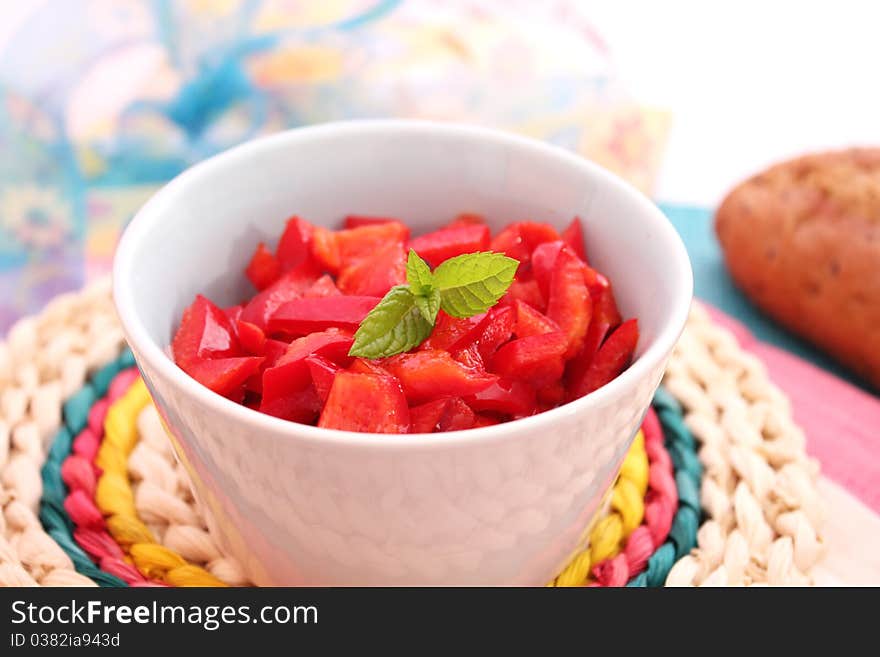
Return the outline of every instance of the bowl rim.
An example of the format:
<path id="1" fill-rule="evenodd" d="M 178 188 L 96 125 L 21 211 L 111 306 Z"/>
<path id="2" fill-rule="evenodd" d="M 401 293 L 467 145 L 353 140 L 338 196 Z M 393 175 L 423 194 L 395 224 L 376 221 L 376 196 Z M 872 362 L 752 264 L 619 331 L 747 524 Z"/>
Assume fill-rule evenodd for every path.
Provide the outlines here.
<path id="1" fill-rule="evenodd" d="M 412 119 L 359 119 L 325 123 L 292 129 L 251 140 L 215 155 L 183 171 L 152 195 L 130 221 L 118 243 L 113 262 L 113 299 L 125 334 L 135 353 L 187 395 L 214 412 L 227 416 L 237 423 L 248 424 L 255 430 L 284 435 L 292 440 L 328 444 L 403 448 L 454 447 L 476 442 L 483 444 L 505 439 L 510 433 L 525 434 L 546 429 L 564 416 L 580 414 L 625 394 L 652 371 L 671 351 L 684 328 L 693 295 L 693 275 L 690 261 L 681 238 L 662 211 L 640 191 L 616 175 L 574 152 L 534 139 L 494 129 L 466 124 Z M 605 185 L 634 198 L 644 209 L 643 216 L 655 224 L 657 239 L 663 241 L 667 249 L 666 262 L 675 269 L 675 278 L 681 282 L 675 297 L 670 300 L 666 319 L 652 343 L 628 368 L 612 381 L 583 397 L 535 415 L 495 425 L 440 433 L 401 434 L 369 433 L 325 428 L 293 422 L 265 414 L 234 402 L 208 389 L 187 375 L 152 338 L 140 318 L 130 284 L 134 255 L 141 238 L 164 213 L 178 190 L 201 178 L 210 177 L 215 169 L 233 165 L 264 151 L 292 147 L 299 141 L 365 133 L 442 135 L 488 141 L 527 150 L 579 169 Z"/>

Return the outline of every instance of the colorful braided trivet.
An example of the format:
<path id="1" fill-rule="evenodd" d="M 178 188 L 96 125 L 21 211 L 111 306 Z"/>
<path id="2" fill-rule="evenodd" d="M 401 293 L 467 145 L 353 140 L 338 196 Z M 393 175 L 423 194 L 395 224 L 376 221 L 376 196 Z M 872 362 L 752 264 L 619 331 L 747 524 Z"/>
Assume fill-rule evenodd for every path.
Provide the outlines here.
<path id="1" fill-rule="evenodd" d="M 162 425 L 121 337 L 106 284 L 55 300 L 39 317 L 21 320 L 0 349 L 0 585 L 213 586 L 249 584 L 237 563 L 218 549 L 207 530 L 203 513 L 192 498 L 186 472 L 177 464 Z M 809 582 L 809 572 L 823 551 L 816 529 L 821 519 L 821 504 L 815 489 L 816 467 L 804 454 L 802 433 L 791 421 L 784 396 L 767 381 L 759 362 L 740 350 L 730 336 L 696 309 L 669 366 L 665 389 L 659 390 L 611 491 L 609 509 L 593 524 L 588 545 L 551 584 L 555 586 L 648 586 L 692 584 L 799 584 Z"/>

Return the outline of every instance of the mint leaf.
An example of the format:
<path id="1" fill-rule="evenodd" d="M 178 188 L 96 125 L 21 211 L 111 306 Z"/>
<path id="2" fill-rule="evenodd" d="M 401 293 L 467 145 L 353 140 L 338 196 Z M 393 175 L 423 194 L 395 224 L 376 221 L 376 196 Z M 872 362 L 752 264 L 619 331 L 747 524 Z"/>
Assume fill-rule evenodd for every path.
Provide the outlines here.
<path id="1" fill-rule="evenodd" d="M 410 249 L 406 267 L 406 275 L 407 281 L 413 293 L 422 296 L 426 296 L 433 288 L 433 277 L 430 269 L 427 263 L 412 249 Z M 433 318 L 429 321 L 433 322 Z"/>
<path id="2" fill-rule="evenodd" d="M 481 252 L 457 256 L 441 263 L 433 272 L 433 285 L 439 290 L 441 298 L 441 307 L 447 314 L 460 318 L 469 317 L 486 311 L 498 302 L 513 281 L 519 262 L 500 253 L 488 252 Z"/>
<path id="3" fill-rule="evenodd" d="M 429 293 L 425 296 L 417 295 L 414 301 L 416 306 L 422 314 L 422 315 L 433 327 L 441 304 L 441 299 L 439 290 L 431 289 Z"/>
<path id="4" fill-rule="evenodd" d="M 391 289 L 363 320 L 354 336 L 354 342 L 348 355 L 374 359 L 386 357 L 407 351 L 420 344 L 430 335 L 433 327 L 433 321 L 429 322 L 416 303 L 417 296 L 406 285 L 400 285 Z"/>

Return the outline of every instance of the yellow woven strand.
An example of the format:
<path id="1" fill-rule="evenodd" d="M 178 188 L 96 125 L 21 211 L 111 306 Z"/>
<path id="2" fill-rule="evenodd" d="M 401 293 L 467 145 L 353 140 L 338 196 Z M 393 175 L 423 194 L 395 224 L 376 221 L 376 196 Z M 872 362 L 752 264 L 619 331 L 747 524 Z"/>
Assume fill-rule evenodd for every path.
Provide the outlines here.
<path id="1" fill-rule="evenodd" d="M 642 431 L 639 430 L 625 458 L 611 495 L 611 510 L 606 516 L 597 522 L 590 533 L 588 547 L 577 555 L 549 586 L 569 587 L 582 585 L 587 582 L 592 566 L 618 554 L 625 540 L 641 523 L 644 516 L 644 496 L 647 491 L 649 476 L 649 464 Z"/>
<path id="2" fill-rule="evenodd" d="M 138 379 L 125 394 L 112 404 L 105 419 L 105 436 L 95 460 L 103 471 L 98 481 L 95 497 L 97 506 L 107 518 L 108 530 L 141 573 L 146 577 L 177 586 L 227 586 L 223 582 L 202 568 L 189 563 L 175 552 L 157 543 L 151 532 L 137 515 L 127 466 L 128 458 L 138 441 L 137 417 L 150 401 L 149 393 L 142 379 Z"/>

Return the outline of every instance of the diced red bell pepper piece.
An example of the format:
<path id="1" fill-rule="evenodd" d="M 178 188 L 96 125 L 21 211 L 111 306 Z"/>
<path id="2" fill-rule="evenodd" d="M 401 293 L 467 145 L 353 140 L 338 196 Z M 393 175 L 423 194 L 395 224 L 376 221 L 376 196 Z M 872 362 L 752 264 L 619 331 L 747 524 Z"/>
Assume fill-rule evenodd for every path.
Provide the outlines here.
<path id="1" fill-rule="evenodd" d="M 562 239 L 584 263 L 587 263 L 586 251 L 584 242 L 582 224 L 580 218 L 575 216 L 561 235 Z"/>
<path id="2" fill-rule="evenodd" d="M 197 295 L 194 303 L 185 310 L 179 327 L 172 341 L 172 352 L 176 363 L 185 370 L 192 364 L 204 359 L 237 356 L 241 353 L 231 322 L 223 311 L 203 295 Z"/>
<path id="3" fill-rule="evenodd" d="M 383 361 L 383 366 L 400 380 L 407 397 L 413 404 L 440 397 L 469 395 L 481 391 L 497 380 L 497 376 L 476 372 L 457 361 L 446 351 L 428 350 L 394 356 Z"/>
<path id="4" fill-rule="evenodd" d="M 321 355 L 314 354 L 307 357 L 305 360 L 313 384 L 322 403 L 326 403 L 335 376 L 341 369 L 339 365 Z"/>
<path id="5" fill-rule="evenodd" d="M 518 277 L 512 283 L 508 290 L 499 303 L 502 305 L 509 305 L 518 300 L 522 300 L 543 313 L 546 309 L 546 301 L 540 290 L 538 283 L 533 278 L 521 279 Z"/>
<path id="6" fill-rule="evenodd" d="M 592 301 L 583 277 L 583 264 L 568 247 L 564 247 L 559 253 L 551 281 L 546 315 L 558 324 L 566 335 L 569 343 L 564 357 L 569 358 L 580 352 L 590 321 L 592 310 Z"/>
<path id="7" fill-rule="evenodd" d="M 476 341 L 467 346 L 452 353 L 454 359 L 473 371 L 478 372 L 485 372 L 485 365 L 479 349 L 479 345 Z"/>
<path id="8" fill-rule="evenodd" d="M 244 306 L 240 304 L 239 305 L 231 306 L 223 309 L 224 313 L 229 320 L 232 327 L 234 330 L 236 327 L 236 325 L 242 314 Z"/>
<path id="9" fill-rule="evenodd" d="M 409 228 L 400 222 L 388 222 L 339 231 L 334 234 L 336 245 L 338 250 L 339 266 L 337 271 L 345 268 L 360 259 L 372 255 L 379 249 L 393 242 L 405 243 L 409 237 Z"/>
<path id="10" fill-rule="evenodd" d="M 487 251 L 491 243 L 490 231 L 487 225 L 481 224 L 470 224 L 444 228 L 415 238 L 410 243 L 410 247 L 434 268 L 446 260 L 459 255 L 481 251 Z"/>
<path id="11" fill-rule="evenodd" d="M 597 295 L 591 295 L 593 302 L 593 309 L 592 318 L 581 351 L 571 363 L 576 367 L 575 363 L 581 363 L 584 370 L 589 364 L 608 334 L 623 321 L 618 310 L 610 287 L 606 287 Z"/>
<path id="12" fill-rule="evenodd" d="M 432 433 L 438 430 L 440 419 L 446 409 L 448 398 L 433 400 L 410 408 L 410 433 Z"/>
<path id="13" fill-rule="evenodd" d="M 245 271 L 247 277 L 258 291 L 266 288 L 276 281 L 281 276 L 281 266 L 274 254 L 269 250 L 263 242 L 260 242 L 257 247 Z"/>
<path id="14" fill-rule="evenodd" d="M 560 331 L 560 328 L 558 324 L 523 301 L 517 299 L 513 304 L 516 314 L 516 322 L 514 332 L 517 338 L 522 338 Z"/>
<path id="15" fill-rule="evenodd" d="M 323 297 L 338 296 L 342 294 L 336 285 L 331 276 L 325 274 L 307 289 L 303 295 L 305 297 Z"/>
<path id="16" fill-rule="evenodd" d="M 446 226 L 449 227 L 456 227 L 461 226 L 485 224 L 485 218 L 481 214 L 466 212 L 457 215 L 455 219 Z"/>
<path id="17" fill-rule="evenodd" d="M 394 377 L 342 371 L 335 375 L 331 389 L 318 423 L 319 427 L 371 433 L 408 433 L 410 423 L 409 409 L 400 384 Z"/>
<path id="18" fill-rule="evenodd" d="M 310 263 L 306 263 L 285 273 L 273 284 L 259 293 L 249 301 L 241 315 L 241 319 L 256 325 L 265 331 L 270 318 L 281 305 L 299 297 L 317 280 L 320 274 Z"/>
<path id="19" fill-rule="evenodd" d="M 351 372 L 381 375 L 390 375 L 389 371 L 382 367 L 375 361 L 363 358 L 355 358 L 347 369 Z"/>
<path id="20" fill-rule="evenodd" d="M 278 332 L 294 335 L 304 335 L 334 327 L 355 331 L 366 316 L 380 301 L 381 297 L 365 296 L 339 296 L 329 297 L 301 298 L 286 302 L 275 311 L 268 323 L 270 333 Z"/>
<path id="21" fill-rule="evenodd" d="M 379 224 L 394 222 L 399 222 L 399 220 L 394 218 L 374 216 L 352 215 L 347 215 L 344 220 L 344 229 L 350 229 Z"/>
<path id="22" fill-rule="evenodd" d="M 259 356 L 245 357 L 221 358 L 191 362 L 185 369 L 190 376 L 200 383 L 217 393 L 227 397 L 243 398 L 245 381 L 258 370 L 264 359 Z"/>
<path id="23" fill-rule="evenodd" d="M 262 329 L 254 324 L 242 320 L 238 320 L 237 325 L 237 332 L 240 344 L 245 351 L 253 355 L 262 355 L 266 340 L 266 336 Z"/>
<path id="24" fill-rule="evenodd" d="M 401 242 L 392 242 L 379 248 L 371 255 L 363 258 L 344 268 L 337 279 L 338 288 L 344 293 L 349 295 L 372 296 L 382 297 L 393 287 L 406 282 L 406 268 L 407 254 Z"/>
<path id="25" fill-rule="evenodd" d="M 530 262 L 532 252 L 539 245 L 545 242 L 560 240 L 558 232 L 549 224 L 529 221 L 513 223 L 503 230 L 491 241 L 491 250 L 505 254 L 520 261 L 521 265 L 519 271 L 523 271 Z"/>
<path id="26" fill-rule="evenodd" d="M 322 404 L 314 385 L 309 384 L 301 389 L 292 392 L 282 397 L 270 398 L 263 397 L 259 408 L 260 412 L 287 420 L 307 424 L 312 424 L 321 412 Z"/>
<path id="27" fill-rule="evenodd" d="M 539 403 L 543 404 L 550 408 L 556 407 L 564 402 L 566 393 L 565 386 L 561 380 L 557 380 L 540 387 L 536 390 Z"/>
<path id="28" fill-rule="evenodd" d="M 431 334 L 421 345 L 420 349 L 439 349 L 453 352 L 465 347 L 476 339 L 485 327 L 481 324 L 488 314 L 484 313 L 466 318 L 459 318 L 453 317 L 441 310 L 438 313 L 434 328 Z"/>
<path id="29" fill-rule="evenodd" d="M 476 428 L 489 426 L 493 426 L 501 423 L 501 420 L 497 417 L 485 414 L 480 413 L 476 413 L 475 416 L 474 423 L 472 428 Z"/>
<path id="30" fill-rule="evenodd" d="M 501 346 L 492 358 L 489 369 L 506 379 L 527 381 L 535 387 L 539 387 L 560 379 L 564 370 L 564 362 L 563 358 L 568 342 L 566 335 L 560 331 L 515 339 Z"/>
<path id="31" fill-rule="evenodd" d="M 336 237 L 336 233 L 320 226 L 316 226 L 312 234 L 311 251 L 311 255 L 313 259 L 322 270 L 327 271 L 335 275 L 338 274 L 340 266 L 340 256 L 338 242 Z"/>
<path id="32" fill-rule="evenodd" d="M 427 433 L 451 431 L 468 429 L 473 426 L 475 418 L 473 410 L 457 397 L 434 400 L 421 405 L 410 408 L 410 433 Z"/>
<path id="33" fill-rule="evenodd" d="M 314 228 L 311 224 L 295 215 L 288 220 L 276 249 L 276 255 L 281 271 L 287 271 L 304 263 L 310 257 L 310 245 Z"/>
<path id="34" fill-rule="evenodd" d="M 464 397 L 464 401 L 476 412 L 488 411 L 520 416 L 530 414 L 535 410 L 536 397 L 534 388 L 524 382 L 500 379 L 483 390 L 471 396 Z"/>
<path id="35" fill-rule="evenodd" d="M 582 376 L 568 380 L 568 387 L 569 399 L 575 399 L 590 393 L 614 379 L 628 366 L 632 359 L 638 340 L 639 335 L 637 319 L 630 319 L 619 326 L 604 342 Z"/>
<path id="36" fill-rule="evenodd" d="M 481 358 L 484 363 L 488 362 L 500 346 L 509 340 L 513 332 L 516 320 L 515 311 L 511 306 L 497 306 L 491 309 L 482 323 L 484 327 L 481 335 L 477 340 L 478 348 Z"/>
<path id="37" fill-rule="evenodd" d="M 461 430 L 472 428 L 475 420 L 475 415 L 472 409 L 460 398 L 455 397 L 447 400 L 447 405 L 439 421 L 438 430 L 442 432 Z"/>
<path id="38" fill-rule="evenodd" d="M 336 329 L 329 329 L 325 331 L 310 334 L 291 342 L 284 354 L 274 365 L 264 371 L 262 382 L 263 404 L 269 405 L 280 399 L 290 396 L 312 383 L 306 359 L 312 355 L 320 355 L 334 362 L 348 364 L 348 353 L 354 341 L 350 333 Z"/>
<path id="39" fill-rule="evenodd" d="M 559 240 L 551 242 L 546 242 L 536 247 L 531 256 L 532 268 L 532 273 L 544 299 L 548 299 L 549 297 L 551 279 L 554 272 L 559 254 L 565 245 L 564 241 Z"/>
<path id="40" fill-rule="evenodd" d="M 250 376 L 245 385 L 246 389 L 250 392 L 262 394 L 262 378 L 266 369 L 274 367 L 277 362 L 286 352 L 289 344 L 282 341 L 267 338 L 263 347 L 263 352 L 264 360 L 257 372 Z"/>

